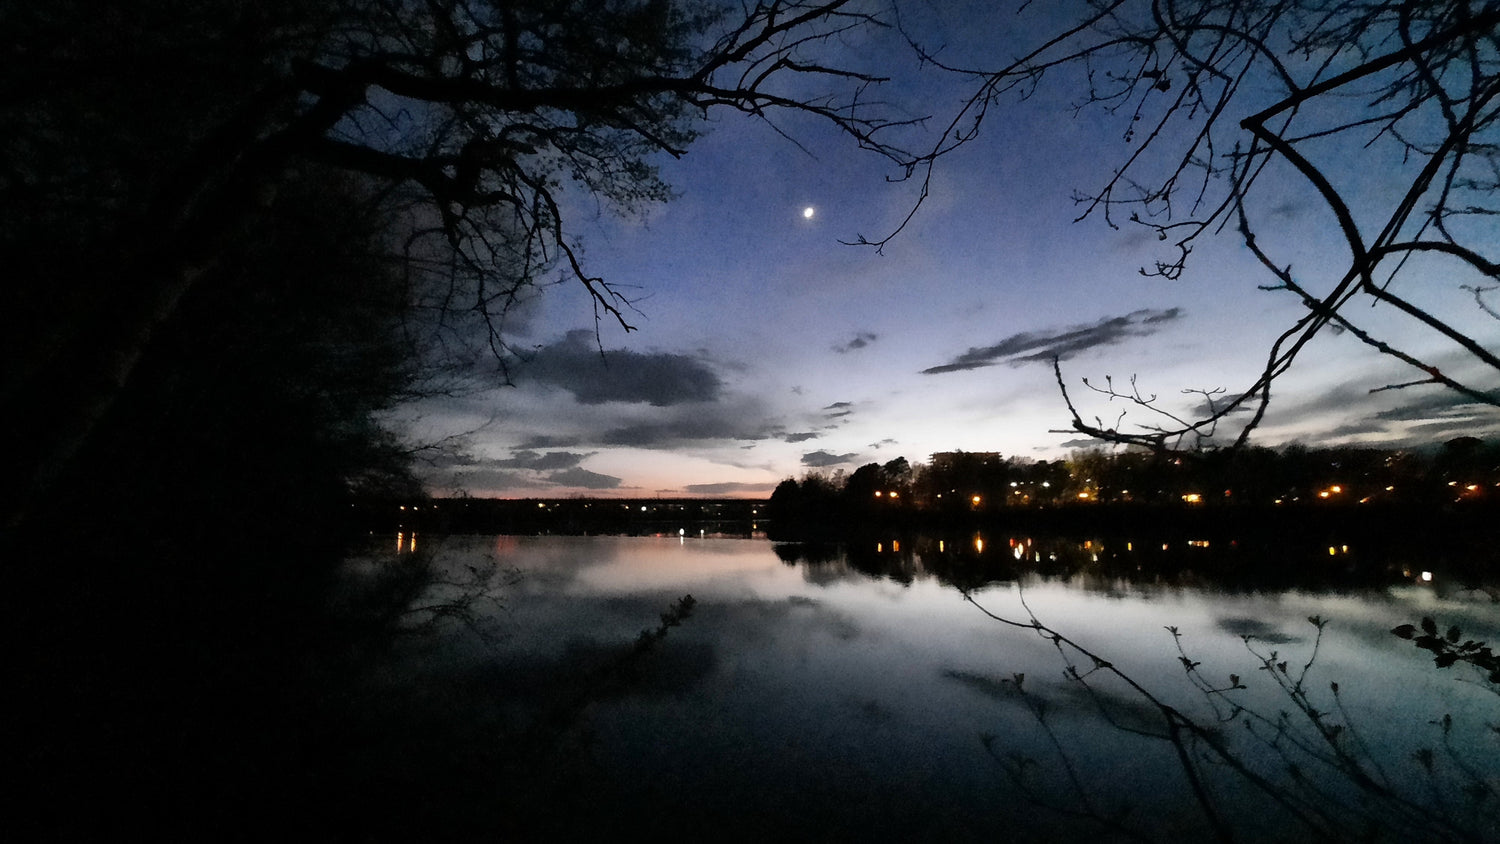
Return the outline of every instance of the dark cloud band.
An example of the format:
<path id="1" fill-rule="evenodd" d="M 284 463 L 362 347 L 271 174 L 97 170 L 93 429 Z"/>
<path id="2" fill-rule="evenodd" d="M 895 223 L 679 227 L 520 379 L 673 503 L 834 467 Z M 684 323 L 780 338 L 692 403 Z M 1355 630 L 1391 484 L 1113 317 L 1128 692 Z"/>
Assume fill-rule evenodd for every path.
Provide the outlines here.
<path id="1" fill-rule="evenodd" d="M 1014 366 L 1036 362 L 1049 362 L 1055 359 L 1066 360 L 1080 352 L 1098 347 L 1115 345 L 1129 338 L 1149 336 L 1159 330 L 1160 326 L 1178 319 L 1183 315 L 1178 307 L 1165 310 L 1142 309 L 1123 316 L 1104 319 L 1092 324 L 1067 327 L 1049 332 L 1024 332 L 1012 335 L 991 346 L 970 348 L 947 363 L 921 370 L 921 374 L 932 375 L 989 367 L 1004 362 Z"/>
<path id="2" fill-rule="evenodd" d="M 803 465 L 813 468 L 823 468 L 850 463 L 858 456 L 853 453 L 838 455 L 822 450 L 804 454 L 801 461 Z"/>
<path id="3" fill-rule="evenodd" d="M 700 360 L 686 355 L 667 353 L 643 353 L 626 350 L 612 350 L 601 353 L 590 330 L 577 330 L 568 333 L 561 341 L 541 347 L 517 371 L 516 380 L 560 387 L 573 394 L 580 403 L 590 405 L 612 402 L 641 403 L 662 407 L 686 403 L 715 401 L 720 395 L 722 382 L 718 375 Z"/>

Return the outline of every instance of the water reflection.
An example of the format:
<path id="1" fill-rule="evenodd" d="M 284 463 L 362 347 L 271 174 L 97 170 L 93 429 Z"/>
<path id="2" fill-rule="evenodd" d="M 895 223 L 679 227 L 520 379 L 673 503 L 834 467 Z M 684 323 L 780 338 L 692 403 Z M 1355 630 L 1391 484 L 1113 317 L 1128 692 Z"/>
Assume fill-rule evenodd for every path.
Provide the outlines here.
<path id="1" fill-rule="evenodd" d="M 970 534 L 956 537 L 889 537 L 843 546 L 666 537 L 423 538 L 438 570 L 490 565 L 520 572 L 506 600 L 504 646 L 467 646 L 459 630 L 439 658 L 429 649 L 410 665 L 435 689 L 457 677 L 488 676 L 511 734 L 526 734 L 559 695 L 620 658 L 673 600 L 691 593 L 697 606 L 621 684 L 577 710 L 561 755 L 587 757 L 587 800 L 567 814 L 547 813 L 548 834 L 597 833 L 601 818 L 654 834 L 890 840 L 1061 840 L 1124 834 L 1099 823 L 1125 808 L 1149 838 L 1190 841 L 1213 834 L 1175 747 L 1201 753 L 1223 739 L 1232 757 L 1284 776 L 1286 757 L 1219 724 L 1228 703 L 1271 716 L 1288 705 L 1274 665 L 1287 661 L 1311 703 L 1359 729 L 1360 740 L 1379 749 L 1394 785 L 1402 786 L 1425 748 L 1443 765 L 1442 715 L 1459 724 L 1445 735 L 1494 790 L 1500 747 L 1482 725 L 1496 719 L 1493 693 L 1434 670 L 1427 656 L 1389 634 L 1394 623 L 1437 613 L 1476 637 L 1497 637 L 1493 605 L 1482 591 L 1445 590 L 1419 581 L 1420 570 L 1360 550 L 1329 556 L 1324 548 L 1280 556 L 1232 544 Z M 1244 826 L 1242 838 L 1291 833 L 1268 796 L 1236 802 L 1232 767 L 1221 759 L 1208 773 L 1223 818 Z M 1163 721 L 1163 705 L 1185 715 L 1200 733 Z M 1319 786 L 1343 802 L 1360 798 L 1328 779 Z M 1058 648 L 1063 640 L 1079 643 L 1097 662 Z M 1175 745 L 1164 737 L 1171 729 L 1188 730 L 1193 741 Z M 544 793 L 537 807 L 564 798 Z"/>
<path id="2" fill-rule="evenodd" d="M 1352 546 L 1348 544 L 1267 547 L 1265 543 L 1245 544 L 1235 540 L 1186 539 L 1141 542 L 1133 540 L 1012 535 L 988 538 L 980 532 L 963 537 L 880 538 L 844 543 L 777 543 L 775 553 L 787 565 L 825 566 L 835 562 L 861 574 L 906 583 L 927 578 L 961 589 L 1016 582 L 1024 577 L 1066 581 L 1082 589 L 1111 590 L 1120 584 L 1190 586 L 1231 591 L 1275 591 L 1288 589 L 1326 591 L 1380 589 L 1418 582 L 1434 584 L 1436 561 L 1409 549 Z M 1473 561 L 1458 561 L 1445 580 L 1449 587 L 1489 589 Z"/>

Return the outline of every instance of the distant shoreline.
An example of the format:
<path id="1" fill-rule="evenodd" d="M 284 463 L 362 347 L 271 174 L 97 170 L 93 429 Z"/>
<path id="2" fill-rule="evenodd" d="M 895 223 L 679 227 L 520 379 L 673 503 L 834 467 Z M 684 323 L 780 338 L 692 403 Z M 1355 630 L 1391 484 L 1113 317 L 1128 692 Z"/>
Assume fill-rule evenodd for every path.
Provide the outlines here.
<path id="1" fill-rule="evenodd" d="M 1024 532 L 1226 536 L 1274 533 L 1289 538 L 1356 534 L 1376 539 L 1435 541 L 1452 536 L 1500 539 L 1500 506 L 1486 500 L 1437 506 L 1401 504 L 1311 504 L 1194 506 L 1165 504 L 1088 504 L 1030 508 L 1011 508 L 959 513 L 917 509 L 879 513 L 831 514 L 773 513 L 766 499 L 646 499 L 438 499 L 366 502 L 355 505 L 355 518 L 362 528 L 385 530 L 405 529 L 444 533 L 600 533 L 743 524 L 746 531 L 765 532 L 774 539 L 834 539 L 847 534 L 989 530 Z"/>

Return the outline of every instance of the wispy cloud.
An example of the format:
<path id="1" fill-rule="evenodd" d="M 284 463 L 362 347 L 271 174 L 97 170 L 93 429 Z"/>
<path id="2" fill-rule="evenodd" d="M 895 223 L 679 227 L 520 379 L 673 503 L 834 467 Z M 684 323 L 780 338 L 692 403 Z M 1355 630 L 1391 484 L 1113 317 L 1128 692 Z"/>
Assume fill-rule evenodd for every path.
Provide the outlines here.
<path id="1" fill-rule="evenodd" d="M 556 484 L 600 489 L 611 488 L 621 482 L 615 477 L 613 484 L 608 483 L 609 476 L 598 475 L 580 468 L 581 462 L 595 454 L 559 451 L 545 453 L 529 450 L 519 450 L 504 458 L 479 457 L 465 454 L 447 455 L 431 462 L 427 475 L 429 480 L 441 486 L 471 489 L 501 489 L 538 484 Z"/>
<path id="2" fill-rule="evenodd" d="M 488 465 L 495 468 L 509 468 L 539 471 L 554 471 L 576 467 L 585 459 L 593 454 L 556 451 L 541 453 L 529 450 L 520 450 L 513 453 L 510 458 L 489 461 Z"/>
<path id="3" fill-rule="evenodd" d="M 822 408 L 824 418 L 831 420 L 846 417 L 853 413 L 853 403 L 846 401 L 839 401 Z"/>
<path id="4" fill-rule="evenodd" d="M 1148 336 L 1157 332 L 1160 326 L 1178 319 L 1183 315 L 1179 307 L 1165 310 L 1140 309 L 1127 315 L 1103 319 L 1091 324 L 1070 326 L 1047 332 L 1024 332 L 1012 335 L 991 346 L 970 348 L 947 363 L 921 370 L 922 374 L 931 375 L 970 370 L 1008 363 L 1013 366 L 1036 362 L 1049 362 L 1055 358 L 1065 360 L 1080 352 L 1099 347 L 1119 344 L 1127 339 Z"/>
<path id="5" fill-rule="evenodd" d="M 859 332 L 854 338 L 848 341 L 834 346 L 834 351 L 843 354 L 864 348 L 878 339 L 878 335 L 872 332 Z"/>
<path id="6" fill-rule="evenodd" d="M 1227 411 L 1223 411 L 1223 407 L 1228 403 L 1228 396 L 1221 394 L 1213 397 L 1201 396 L 1194 409 L 1190 411 L 1195 417 L 1203 418 L 1222 411 L 1227 415 L 1250 415 L 1256 412 L 1259 403 L 1255 400 L 1247 401 Z"/>
<path id="7" fill-rule="evenodd" d="M 813 468 L 824 468 L 848 463 L 855 459 L 857 455 L 853 453 L 838 455 L 822 450 L 804 454 L 801 460 L 803 465 Z"/>
<path id="8" fill-rule="evenodd" d="M 556 448 L 567 448 L 579 445 L 580 439 L 575 436 L 560 436 L 545 434 L 535 434 L 529 436 L 516 446 L 521 450 L 532 450 Z"/>
<path id="9" fill-rule="evenodd" d="M 618 488 L 622 482 L 621 478 L 594 472 L 576 467 L 569 469 L 552 473 L 544 479 L 549 483 L 561 486 L 565 486 L 599 490 Z"/>
<path id="10" fill-rule="evenodd" d="M 658 449 L 687 444 L 717 441 L 756 441 L 786 436 L 784 428 L 773 420 L 750 413 L 744 413 L 742 408 L 716 406 L 704 407 L 701 412 L 690 414 L 678 414 L 670 419 L 629 423 L 606 430 L 598 438 L 602 445 Z"/>
<path id="11" fill-rule="evenodd" d="M 1320 428 L 1312 439 L 1318 441 L 1379 442 L 1383 444 L 1420 446 L 1467 434 L 1485 436 L 1500 429 L 1492 408 L 1454 391 L 1432 388 L 1426 390 L 1388 391 L 1380 394 L 1381 400 L 1401 402 L 1378 410 L 1368 410 L 1371 397 L 1368 387 L 1357 381 L 1330 387 L 1310 396 L 1305 395 L 1292 402 L 1279 405 L 1273 400 L 1272 408 L 1284 418 L 1309 421 Z"/>
<path id="12" fill-rule="evenodd" d="M 1065 448 L 1075 449 L 1097 447 L 1108 447 L 1109 444 L 1096 439 L 1088 438 L 1079 438 L 1058 443 L 1058 447 Z"/>
<path id="13" fill-rule="evenodd" d="M 1449 390 L 1437 390 L 1398 406 L 1380 411 L 1374 414 L 1377 419 L 1397 421 L 1430 420 L 1440 417 L 1452 419 L 1473 419 L 1477 414 L 1493 412 L 1492 408 L 1458 392 Z"/>

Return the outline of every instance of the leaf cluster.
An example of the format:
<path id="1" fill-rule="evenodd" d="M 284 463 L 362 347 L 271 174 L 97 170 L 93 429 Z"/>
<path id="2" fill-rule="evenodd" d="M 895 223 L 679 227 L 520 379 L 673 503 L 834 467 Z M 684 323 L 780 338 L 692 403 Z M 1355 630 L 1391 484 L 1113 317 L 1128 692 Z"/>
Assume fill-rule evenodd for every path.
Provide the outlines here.
<path id="1" fill-rule="evenodd" d="M 1417 647 L 1434 653 L 1434 663 L 1440 668 L 1448 668 L 1460 662 L 1468 663 L 1483 672 L 1491 685 L 1500 686 L 1500 659 L 1486 643 L 1469 639 L 1463 639 L 1462 631 L 1455 625 L 1440 633 L 1438 625 L 1432 617 L 1423 616 L 1419 628 L 1411 624 L 1404 624 L 1392 629 L 1392 634 L 1400 638 L 1412 641 Z"/>

